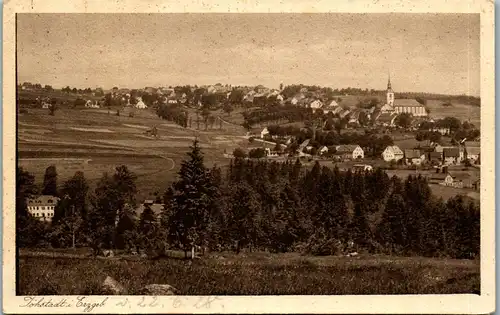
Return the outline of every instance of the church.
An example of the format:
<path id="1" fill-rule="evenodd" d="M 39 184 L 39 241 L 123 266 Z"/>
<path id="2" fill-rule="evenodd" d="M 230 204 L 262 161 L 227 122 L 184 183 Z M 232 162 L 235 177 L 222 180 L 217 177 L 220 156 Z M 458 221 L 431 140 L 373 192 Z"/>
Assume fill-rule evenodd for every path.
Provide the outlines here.
<path id="1" fill-rule="evenodd" d="M 394 91 L 392 90 L 390 78 L 389 76 L 386 95 L 386 103 L 381 109 L 381 113 L 392 113 L 394 114 L 409 113 L 417 117 L 426 117 L 428 114 L 425 106 L 420 103 L 414 99 L 394 99 Z"/>

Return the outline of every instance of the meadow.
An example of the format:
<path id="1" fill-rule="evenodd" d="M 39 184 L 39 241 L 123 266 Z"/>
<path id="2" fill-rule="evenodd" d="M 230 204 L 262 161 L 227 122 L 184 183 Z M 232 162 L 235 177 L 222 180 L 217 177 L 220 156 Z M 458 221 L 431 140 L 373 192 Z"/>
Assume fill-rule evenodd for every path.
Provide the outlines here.
<path id="1" fill-rule="evenodd" d="M 462 121 L 466 121 L 468 120 L 477 127 L 480 127 L 480 118 L 481 108 L 480 106 L 476 106 L 464 104 L 452 101 L 450 106 L 442 106 L 445 101 L 437 100 L 428 100 L 426 106 L 429 108 L 430 112 L 429 116 L 435 119 L 441 119 L 447 117 L 454 117 Z"/>
<path id="2" fill-rule="evenodd" d="M 355 294 L 437 294 L 480 293 L 480 266 L 478 260 L 461 260 L 412 257 L 372 256 L 343 257 L 337 256 L 311 257 L 298 254 L 242 253 L 238 255 L 226 252 L 213 254 L 189 261 L 178 259 L 168 259 L 148 260 L 137 258 L 69 258 L 63 257 L 53 258 L 41 257 L 35 252 L 24 252 L 19 258 L 18 293 L 22 295 L 93 294 L 105 294 L 100 287 L 106 276 L 111 276 L 127 288 L 129 294 L 138 294 L 139 290 L 146 285 L 154 283 L 171 285 L 178 289 L 181 295 L 332 295 Z"/>
<path id="3" fill-rule="evenodd" d="M 243 132 L 232 125 L 223 124 L 222 128 L 204 130 L 204 126 L 199 130 L 181 127 L 173 123 L 156 117 L 151 110 L 134 110 L 134 117 L 130 117 L 122 112 L 120 116 L 116 116 L 116 110 L 109 113 L 107 109 L 61 109 L 56 111 L 55 116 L 49 116 L 48 110 L 36 109 L 29 109 L 27 113 L 19 114 L 18 119 L 18 165 L 35 175 L 37 183 L 41 183 L 46 168 L 51 165 L 56 165 L 60 183 L 68 179 L 77 171 L 83 171 L 86 177 L 91 183 L 95 183 L 105 172 L 113 172 L 116 166 L 126 164 L 138 177 L 139 198 L 145 198 L 154 192 L 166 188 L 169 182 L 174 180 L 180 168 L 180 164 L 196 136 L 199 140 L 205 154 L 208 167 L 214 164 L 223 165 L 229 162 L 223 155 L 224 150 L 231 152 L 245 140 L 242 136 Z M 154 126 L 158 129 L 158 138 L 148 137 L 144 132 Z"/>

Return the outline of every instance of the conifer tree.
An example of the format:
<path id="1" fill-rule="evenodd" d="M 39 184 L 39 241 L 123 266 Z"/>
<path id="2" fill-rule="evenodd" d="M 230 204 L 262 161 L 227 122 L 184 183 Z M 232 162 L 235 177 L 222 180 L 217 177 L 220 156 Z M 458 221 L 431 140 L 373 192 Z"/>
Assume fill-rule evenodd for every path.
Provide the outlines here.
<path id="1" fill-rule="evenodd" d="M 211 183 L 210 175 L 205 166 L 203 156 L 197 139 L 195 139 L 188 154 L 188 159 L 183 161 L 179 173 L 179 180 L 172 185 L 170 204 L 173 214 L 170 221 L 170 231 L 171 235 L 186 252 L 196 245 L 204 245 L 211 208 L 213 202 L 214 188 Z"/>
<path id="2" fill-rule="evenodd" d="M 35 179 L 33 175 L 22 168 L 18 168 L 16 176 L 16 248 L 35 246 L 45 239 L 45 229 L 43 224 L 29 214 L 27 207 L 27 201 L 37 193 L 37 189 L 34 183 Z"/>
<path id="3" fill-rule="evenodd" d="M 43 184 L 42 194 L 45 195 L 49 195 L 56 196 L 58 195 L 57 190 L 57 175 L 56 166 L 52 165 L 48 167 L 47 166 L 44 177 Z"/>

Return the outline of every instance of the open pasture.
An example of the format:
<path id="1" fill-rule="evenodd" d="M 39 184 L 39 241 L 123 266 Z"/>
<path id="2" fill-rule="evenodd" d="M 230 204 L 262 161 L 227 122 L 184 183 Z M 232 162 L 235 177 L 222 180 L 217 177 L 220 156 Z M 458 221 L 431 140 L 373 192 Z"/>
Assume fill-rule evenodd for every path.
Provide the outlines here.
<path id="1" fill-rule="evenodd" d="M 223 157 L 224 150 L 231 151 L 244 139 L 235 129 L 215 129 L 203 130 L 204 125 L 200 125 L 202 130 L 183 128 L 171 122 L 147 114 L 130 117 L 123 115 L 117 116 L 112 112 L 108 115 L 106 110 L 97 111 L 73 109 L 59 109 L 54 116 L 50 116 L 46 110 L 30 109 L 28 114 L 18 115 L 18 151 L 19 165 L 35 175 L 37 183 L 41 183 L 46 168 L 51 165 L 56 165 L 61 184 L 77 171 L 83 171 L 91 183 L 95 183 L 105 172 L 113 172 L 116 166 L 124 164 L 137 174 L 138 197 L 146 196 L 152 192 L 163 189 L 170 181 L 174 180 L 186 153 L 195 138 L 199 140 L 209 167 L 215 164 L 222 166 L 229 161 Z M 158 138 L 147 136 L 144 132 L 155 125 L 158 131 Z"/>
<path id="2" fill-rule="evenodd" d="M 427 106 L 430 110 L 429 116 L 435 119 L 441 119 L 447 117 L 454 117 L 462 121 L 470 120 L 476 127 L 480 127 L 480 119 L 481 107 L 479 106 L 468 105 L 455 102 L 452 101 L 452 106 L 445 106 L 441 105 L 446 101 L 436 100 L 427 100 Z"/>

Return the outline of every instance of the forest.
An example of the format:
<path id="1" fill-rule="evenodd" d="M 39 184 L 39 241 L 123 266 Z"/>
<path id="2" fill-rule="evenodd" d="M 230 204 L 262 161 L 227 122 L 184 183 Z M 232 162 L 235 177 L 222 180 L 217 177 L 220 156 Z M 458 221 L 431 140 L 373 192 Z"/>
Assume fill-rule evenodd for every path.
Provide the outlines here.
<path id="1" fill-rule="evenodd" d="M 335 255 L 353 252 L 380 253 L 392 255 L 463 258 L 473 258 L 479 256 L 480 238 L 480 208 L 466 197 L 458 195 L 446 201 L 433 196 L 425 177 L 410 176 L 404 180 L 397 177 L 390 177 L 380 169 L 369 172 L 340 171 L 336 168 L 321 167 L 317 162 L 311 169 L 301 165 L 300 161 L 279 163 L 235 158 L 226 169 L 218 167 L 207 168 L 197 139 L 180 168 L 177 180 L 155 198 L 165 206 L 159 215 L 147 207 L 137 216 L 137 208 L 135 175 L 125 166 L 118 166 L 114 174 L 103 174 L 95 189 L 91 190 L 82 172 L 78 172 L 64 184 L 58 186 L 55 166 L 47 170 L 41 190 L 34 183 L 34 176 L 20 168 L 17 172 L 16 199 L 17 248 L 44 247 L 91 247 L 96 254 L 102 249 L 143 250 L 159 257 L 167 249 L 190 250 L 196 246 L 211 251 L 236 251 L 297 252 L 312 255 Z M 58 195 L 61 199 L 56 208 L 52 222 L 47 224 L 31 217 L 27 210 L 27 199 L 39 193 Z"/>

